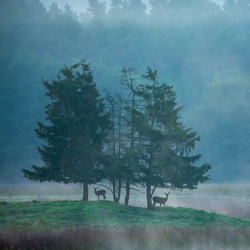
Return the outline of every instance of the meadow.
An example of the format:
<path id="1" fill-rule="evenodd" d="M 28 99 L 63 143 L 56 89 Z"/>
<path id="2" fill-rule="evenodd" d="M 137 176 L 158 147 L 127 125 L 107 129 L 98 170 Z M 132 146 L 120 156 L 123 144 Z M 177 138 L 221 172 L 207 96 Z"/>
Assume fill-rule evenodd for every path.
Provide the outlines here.
<path id="1" fill-rule="evenodd" d="M 90 202 L 81 202 L 81 187 L 58 185 L 40 185 L 18 187 L 4 186 L 0 187 L 0 249 L 118 249 L 165 249 L 250 249 L 250 236 L 249 185 L 222 185 L 210 184 L 201 186 L 198 190 L 181 192 L 172 190 L 166 207 L 156 207 L 151 211 L 146 209 L 145 195 L 140 192 L 132 192 L 129 206 L 113 203 L 111 197 L 111 193 L 107 190 L 107 201 L 98 201 L 90 187 Z M 12 196 L 12 200 L 21 199 L 26 201 L 7 202 L 9 192 Z M 156 195 L 162 196 L 165 190 L 157 190 Z M 40 200 L 37 199 L 40 194 Z"/>
<path id="2" fill-rule="evenodd" d="M 249 207 L 250 197 L 250 184 L 203 184 L 205 185 L 200 185 L 198 189 L 189 191 L 185 190 L 181 191 L 175 190 L 169 190 L 170 194 L 167 204 L 168 206 L 177 207 L 183 207 L 214 212 L 233 217 L 250 219 L 250 211 Z M 31 184 L 11 186 L 5 185 L 0 186 L 0 201 L 27 201 L 38 200 L 42 201 L 65 200 L 81 200 L 82 196 L 82 187 L 74 185 L 67 185 L 46 183 L 48 184 Z M 132 190 L 129 204 L 133 206 L 146 207 L 146 202 L 144 190 L 139 189 L 139 192 Z M 93 191 L 93 186 L 90 186 L 89 191 L 89 201 L 98 200 Z M 167 190 L 156 189 L 155 195 L 160 196 L 164 196 L 164 194 Z M 107 189 L 107 200 L 112 200 L 112 196 L 110 191 Z M 124 195 L 123 194 L 119 203 L 124 204 Z M 94 186 L 102 189 L 103 187 Z"/>

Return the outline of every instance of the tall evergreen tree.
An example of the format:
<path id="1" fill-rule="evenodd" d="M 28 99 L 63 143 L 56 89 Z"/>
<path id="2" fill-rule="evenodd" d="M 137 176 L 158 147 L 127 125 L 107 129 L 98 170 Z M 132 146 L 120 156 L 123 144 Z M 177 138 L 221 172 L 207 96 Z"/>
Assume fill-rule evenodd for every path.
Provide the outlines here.
<path id="1" fill-rule="evenodd" d="M 110 8 L 108 12 L 109 19 L 112 21 L 117 21 L 125 17 L 125 12 L 123 11 L 124 3 L 122 0 L 112 0 L 111 3 Z"/>
<path id="2" fill-rule="evenodd" d="M 102 19 L 105 17 L 106 11 L 106 6 L 105 2 L 101 2 L 98 0 L 88 0 L 89 4 L 89 8 L 86 9 L 95 17 L 93 18 Z"/>
<path id="3" fill-rule="evenodd" d="M 157 71 L 148 67 L 146 74 L 141 76 L 150 82 L 140 85 L 137 94 L 144 100 L 144 122 L 142 127 L 138 130 L 143 139 L 142 143 L 144 147 L 143 152 L 141 156 L 140 181 L 146 188 L 147 207 L 151 209 L 152 203 L 151 199 L 156 188 L 159 187 L 163 188 L 180 189 L 186 188 L 193 189 L 197 187 L 198 183 L 203 183 L 209 180 L 209 177 L 205 174 L 211 167 L 208 163 L 198 167 L 194 165 L 200 158 L 200 154 L 191 156 L 190 153 L 194 148 L 196 142 L 200 140 L 196 132 L 192 132 L 192 129 L 185 129 L 184 125 L 179 120 L 180 116 L 179 113 L 183 107 L 176 107 L 177 105 L 175 98 L 176 95 L 171 86 L 164 84 L 159 84 L 156 79 L 157 77 Z"/>
<path id="4" fill-rule="evenodd" d="M 77 13 L 73 11 L 70 5 L 66 4 L 64 7 L 64 14 L 69 17 L 74 18 L 72 19 L 78 20 Z"/>
<path id="5" fill-rule="evenodd" d="M 62 15 L 63 13 L 63 11 L 59 9 L 57 4 L 54 2 L 49 6 L 49 8 L 48 12 L 51 17 L 54 18 L 59 15 Z"/>
<path id="6" fill-rule="evenodd" d="M 40 167 L 32 164 L 31 170 L 27 170 L 23 169 L 24 176 L 31 180 L 43 182 L 48 181 L 63 183 L 78 183 L 83 184 L 83 200 L 88 201 L 88 185 L 100 180 L 102 176 L 101 162 L 100 162 L 104 140 L 106 136 L 109 123 L 108 115 L 105 112 L 105 107 L 103 101 L 100 97 L 89 66 L 84 60 L 70 67 L 63 67 L 59 72 L 57 80 L 53 80 L 52 83 L 43 80 L 42 82 L 46 90 L 46 95 L 52 101 L 45 106 L 48 124 L 38 122 L 38 128 L 35 129 L 36 135 L 46 143 L 37 149 L 45 166 Z"/>

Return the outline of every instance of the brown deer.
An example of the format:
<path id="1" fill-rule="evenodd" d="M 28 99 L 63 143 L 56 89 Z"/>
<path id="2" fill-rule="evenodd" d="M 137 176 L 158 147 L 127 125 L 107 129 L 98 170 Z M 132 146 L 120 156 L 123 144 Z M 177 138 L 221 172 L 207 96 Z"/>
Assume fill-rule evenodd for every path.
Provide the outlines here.
<path id="1" fill-rule="evenodd" d="M 163 203 L 164 207 L 166 202 L 167 202 L 169 194 L 170 194 L 170 192 L 168 193 L 164 193 L 166 194 L 166 198 L 160 197 L 155 196 L 152 198 L 154 202 L 153 205 L 154 207 L 156 203 L 160 203 L 160 207 Z"/>
<path id="2" fill-rule="evenodd" d="M 99 202 L 99 197 L 100 195 L 103 196 L 103 197 L 106 201 L 106 195 L 105 197 L 106 192 L 107 191 L 103 190 L 96 191 L 97 188 L 94 188 L 94 190 L 97 197 L 98 195 L 98 200 Z"/>

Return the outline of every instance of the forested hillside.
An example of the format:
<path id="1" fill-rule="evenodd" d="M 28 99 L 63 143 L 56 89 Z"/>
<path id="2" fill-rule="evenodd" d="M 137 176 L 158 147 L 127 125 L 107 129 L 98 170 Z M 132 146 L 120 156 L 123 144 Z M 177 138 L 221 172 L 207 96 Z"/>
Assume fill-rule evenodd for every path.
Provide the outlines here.
<path id="1" fill-rule="evenodd" d="M 37 120 L 44 121 L 45 91 L 40 79 L 56 79 L 59 68 L 86 59 L 91 65 L 95 81 L 99 89 L 105 88 L 115 93 L 123 91 L 116 79 L 122 66 L 137 68 L 139 72 L 145 72 L 147 65 L 158 70 L 159 81 L 172 85 L 176 93 L 179 105 L 185 105 L 181 117 L 187 127 L 193 127 L 201 137 L 201 141 L 197 145 L 197 151 L 202 153 L 202 162 L 206 161 L 212 164 L 211 179 L 216 182 L 247 181 L 250 176 L 250 133 L 249 129 L 250 117 L 249 113 L 250 105 L 250 0 L 228 0 L 224 2 L 223 9 L 218 5 L 207 0 L 150 0 L 151 11 L 146 13 L 146 6 L 139 0 L 122 1 L 113 0 L 109 11 L 101 1 L 89 0 L 89 9 L 79 15 L 68 5 L 61 11 L 55 2 L 47 10 L 39 0 L 10 0 L 0 2 L 0 172 L 0 182 L 20 181 L 22 176 L 21 169 L 29 167 L 40 160 L 35 148 L 41 144 L 34 131 Z"/>

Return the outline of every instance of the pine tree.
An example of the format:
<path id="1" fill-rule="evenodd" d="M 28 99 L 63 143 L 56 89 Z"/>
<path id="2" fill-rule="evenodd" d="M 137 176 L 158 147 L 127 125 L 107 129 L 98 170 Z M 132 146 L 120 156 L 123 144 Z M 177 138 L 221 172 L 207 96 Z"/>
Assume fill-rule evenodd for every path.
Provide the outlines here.
<path id="1" fill-rule="evenodd" d="M 142 138 L 143 153 L 141 157 L 140 181 L 146 188 L 147 207 L 151 209 L 152 203 L 151 199 L 156 188 L 184 189 L 183 188 L 193 189 L 197 187 L 198 183 L 204 183 L 210 179 L 205 173 L 212 167 L 206 163 L 199 167 L 193 165 L 201 158 L 200 154 L 191 156 L 190 153 L 195 147 L 195 143 L 199 141 L 200 137 L 190 129 L 185 129 L 184 125 L 179 120 L 180 116 L 179 113 L 183 107 L 178 107 L 175 100 L 176 95 L 171 86 L 157 83 L 157 71 L 148 67 L 146 75 L 142 75 L 143 79 L 150 81 L 145 84 L 141 84 L 137 93 L 144 101 L 144 122 L 142 127 L 138 130 Z"/>
<path id="2" fill-rule="evenodd" d="M 106 12 L 106 6 L 105 2 L 101 2 L 98 0 L 88 0 L 89 4 L 89 8 L 86 9 L 94 16 L 94 18 L 98 19 L 102 19 L 105 18 Z"/>
<path id="3" fill-rule="evenodd" d="M 54 2 L 49 6 L 49 8 L 48 12 L 51 17 L 54 18 L 57 16 L 62 15 L 63 13 L 63 11 L 59 9 L 57 4 Z"/>
<path id="4" fill-rule="evenodd" d="M 124 4 L 125 3 L 121 0 L 113 0 L 111 1 L 110 10 L 109 8 L 108 14 L 110 21 L 117 21 L 123 18 L 125 18 L 125 14 L 123 10 Z"/>
<path id="5" fill-rule="evenodd" d="M 45 142 L 41 147 L 38 147 L 38 151 L 45 166 L 40 167 L 32 164 L 31 170 L 27 170 L 23 169 L 24 176 L 31 180 L 43 182 L 48 181 L 63 183 L 78 183 L 83 184 L 84 191 L 83 196 L 84 201 L 88 201 L 88 185 L 101 180 L 103 174 L 101 160 L 103 142 L 107 134 L 109 123 L 108 115 L 105 112 L 105 107 L 103 101 L 100 97 L 89 66 L 84 60 L 70 67 L 66 66 L 59 71 L 58 78 L 51 83 L 43 80 L 42 82 L 46 90 L 46 95 L 52 101 L 45 106 L 48 124 L 44 124 L 38 121 L 38 126 L 35 130 L 38 137 Z"/>

